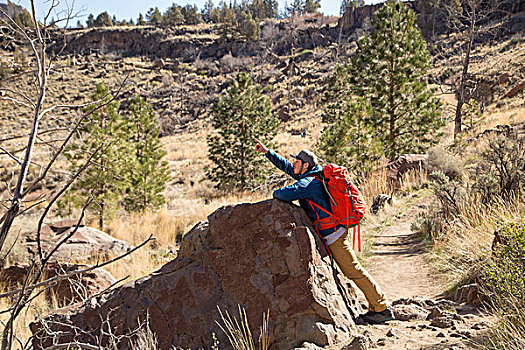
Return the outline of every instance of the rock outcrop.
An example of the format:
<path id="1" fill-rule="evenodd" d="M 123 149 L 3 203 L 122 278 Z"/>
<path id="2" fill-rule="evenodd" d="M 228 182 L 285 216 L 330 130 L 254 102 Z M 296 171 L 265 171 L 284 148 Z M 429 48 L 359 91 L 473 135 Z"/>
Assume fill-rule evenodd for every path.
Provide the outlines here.
<path id="1" fill-rule="evenodd" d="M 359 308 L 354 291 L 346 285 L 336 284 L 327 253 L 319 239 L 314 233 L 309 219 L 299 207 L 275 200 L 268 200 L 257 203 L 223 207 L 209 216 L 207 221 L 196 225 L 185 237 L 178 257 L 150 275 L 119 287 L 107 295 L 98 297 L 80 308 L 65 309 L 30 325 L 34 334 L 33 347 L 40 350 L 52 343 L 51 334 L 44 329 L 55 333 L 55 345 L 75 341 L 94 344 L 97 338 L 107 342 L 107 337 L 102 336 L 101 328 L 111 324 L 112 332 L 116 336 L 130 334 L 149 314 L 149 326 L 158 339 L 160 349 L 166 350 L 178 347 L 194 349 L 212 344 L 212 332 L 223 346 L 229 342 L 215 321 L 222 322 L 217 308 L 237 316 L 239 306 L 245 309 L 255 339 L 259 337 L 258 330 L 263 313 L 270 311 L 270 323 L 271 349 L 289 350 L 307 343 L 323 347 L 348 340 L 357 332 L 353 319 Z M 118 349 L 128 349 L 129 345 L 123 342 Z"/>
<path id="2" fill-rule="evenodd" d="M 422 170 L 426 168 L 427 164 L 428 155 L 416 154 L 406 154 L 398 156 L 395 160 L 390 162 L 385 166 L 387 178 L 392 187 L 399 187 L 401 183 L 403 177 L 408 171 L 413 170 Z"/>
<path id="3" fill-rule="evenodd" d="M 52 260 L 64 262 L 89 260 L 91 258 L 100 256 L 108 258 L 108 257 L 125 253 L 130 249 L 130 245 L 123 241 L 110 236 L 104 232 L 94 228 L 81 225 L 76 229 L 76 221 L 69 220 L 44 226 L 42 227 L 40 238 L 43 251 L 50 251 L 60 242 L 72 233 L 74 234 L 53 254 Z M 37 239 L 36 234 L 30 234 L 25 237 L 27 248 L 31 254 L 38 254 Z"/>
<path id="4" fill-rule="evenodd" d="M 161 28 L 150 26 L 110 27 L 79 29 L 71 29 L 66 34 L 66 43 L 65 52 L 73 54 L 101 53 L 99 54 L 113 53 L 125 56 L 143 56 L 173 58 L 178 58 L 184 61 L 193 61 L 197 58 L 202 59 L 218 59 L 226 55 L 241 56 L 260 56 L 266 54 L 270 41 L 273 52 L 280 56 L 289 54 L 288 30 L 286 25 L 267 20 L 261 30 L 266 33 L 272 33 L 270 37 L 262 36 L 258 40 L 245 42 L 238 40 L 228 40 L 224 42 L 215 26 L 208 25 L 203 27 L 183 26 L 172 28 Z M 328 46 L 333 41 L 331 28 L 325 27 L 307 27 L 296 30 L 296 46 L 305 49 L 312 49 L 318 46 Z M 63 45 L 63 35 L 59 32 L 49 45 L 49 50 L 55 50 Z"/>

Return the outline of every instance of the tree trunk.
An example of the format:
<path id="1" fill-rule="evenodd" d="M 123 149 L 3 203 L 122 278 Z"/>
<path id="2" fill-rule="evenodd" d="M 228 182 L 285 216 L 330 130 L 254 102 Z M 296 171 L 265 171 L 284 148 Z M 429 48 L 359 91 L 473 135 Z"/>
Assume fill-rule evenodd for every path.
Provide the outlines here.
<path id="1" fill-rule="evenodd" d="M 473 44 L 474 36 L 474 28 L 476 16 L 476 10 L 474 6 L 471 13 L 471 21 L 468 36 L 467 51 L 466 49 L 465 59 L 463 63 L 463 68 L 461 80 L 458 92 L 458 99 L 456 107 L 455 116 L 454 139 L 461 133 L 462 123 L 462 107 L 465 102 L 465 97 L 464 95 L 469 66 L 471 49 Z"/>
<path id="2" fill-rule="evenodd" d="M 22 199 L 22 195 L 23 189 L 32 158 L 33 150 L 38 133 L 40 118 L 40 113 L 46 94 L 47 77 L 44 70 L 42 70 L 41 75 L 40 94 L 34 110 L 32 129 L 29 136 L 25 157 L 20 169 L 20 173 L 14 193 L 11 202 L 11 206 L 5 215 L 3 224 L 0 233 L 0 250 L 1 250 L 5 242 L 8 233 L 16 216 L 18 215 Z M 38 64 L 43 66 L 43 62 Z"/>
<path id="3" fill-rule="evenodd" d="M 395 116 L 394 93 L 394 76 L 396 67 L 395 65 L 395 61 L 393 57 L 391 57 L 390 68 L 390 77 L 389 85 L 390 83 L 389 100 L 390 108 L 389 125 L 390 147 L 391 147 L 390 152 L 386 152 L 387 154 L 390 153 L 390 157 L 388 157 L 391 161 L 395 157 L 397 152 L 396 148 L 395 122 Z M 393 28 L 391 28 L 392 34 L 393 32 Z"/>
<path id="4" fill-rule="evenodd" d="M 104 212 L 105 210 L 104 205 L 105 207 L 104 203 L 102 203 L 100 204 L 99 219 L 99 226 L 101 231 L 105 230 L 104 229 Z"/>

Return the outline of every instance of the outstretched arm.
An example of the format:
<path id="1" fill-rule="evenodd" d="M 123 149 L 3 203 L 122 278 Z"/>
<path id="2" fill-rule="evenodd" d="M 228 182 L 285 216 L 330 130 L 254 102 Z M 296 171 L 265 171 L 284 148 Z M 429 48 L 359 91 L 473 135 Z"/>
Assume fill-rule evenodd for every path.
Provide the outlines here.
<path id="1" fill-rule="evenodd" d="M 254 137 L 255 143 L 256 141 L 255 151 L 262 153 L 265 153 L 266 157 L 278 168 L 294 178 L 298 181 L 299 177 L 295 175 L 293 169 L 293 165 L 288 161 L 284 158 L 272 150 L 267 148 L 264 144 Z"/>

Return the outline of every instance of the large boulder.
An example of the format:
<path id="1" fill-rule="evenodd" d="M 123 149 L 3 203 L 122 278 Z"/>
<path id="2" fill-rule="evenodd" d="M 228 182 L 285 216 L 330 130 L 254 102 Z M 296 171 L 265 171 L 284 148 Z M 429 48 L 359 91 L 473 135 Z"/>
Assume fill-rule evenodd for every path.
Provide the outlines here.
<path id="1" fill-rule="evenodd" d="M 239 306 L 245 309 L 255 339 L 258 338 L 262 315 L 269 310 L 270 322 L 271 349 L 289 350 L 306 343 L 324 346 L 343 342 L 357 333 L 353 319 L 359 307 L 353 290 L 346 284 L 337 284 L 328 256 L 321 242 L 314 233 L 309 219 L 300 207 L 275 200 L 268 200 L 257 203 L 223 207 L 209 216 L 207 221 L 196 225 L 185 237 L 178 257 L 150 275 L 125 285 L 78 308 L 64 309 L 30 325 L 34 334 L 33 347 L 40 350 L 53 343 L 62 344 L 74 341 L 93 344 L 101 333 L 101 323 L 110 324 L 115 336 L 130 334 L 149 314 L 149 324 L 158 339 L 160 349 L 166 350 L 178 347 L 194 349 L 212 344 L 212 332 L 223 346 L 229 343 L 216 321 L 222 322 L 217 308 L 237 316 Z M 125 341 L 118 349 L 129 349 Z"/>
<path id="2" fill-rule="evenodd" d="M 110 236 L 104 232 L 94 228 L 80 225 L 76 228 L 76 221 L 68 220 L 48 225 L 42 227 L 40 238 L 42 249 L 45 253 L 51 251 L 58 243 L 63 241 L 67 237 L 71 235 L 59 248 L 52 256 L 52 260 L 63 262 L 78 261 L 86 261 L 94 257 L 103 257 L 108 258 L 115 255 L 126 253 L 131 247 L 128 243 Z M 38 254 L 37 235 L 33 233 L 26 236 L 26 244 L 28 249 L 31 254 Z"/>

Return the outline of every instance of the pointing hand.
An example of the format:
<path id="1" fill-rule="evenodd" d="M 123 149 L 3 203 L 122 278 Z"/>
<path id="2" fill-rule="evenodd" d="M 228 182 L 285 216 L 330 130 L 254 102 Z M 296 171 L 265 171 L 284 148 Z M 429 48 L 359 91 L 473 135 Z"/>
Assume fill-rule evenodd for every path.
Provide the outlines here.
<path id="1" fill-rule="evenodd" d="M 261 142 L 256 138 L 254 136 L 253 138 L 256 142 L 257 143 L 255 147 L 255 151 L 262 153 L 266 153 L 268 150 L 268 148 Z"/>

